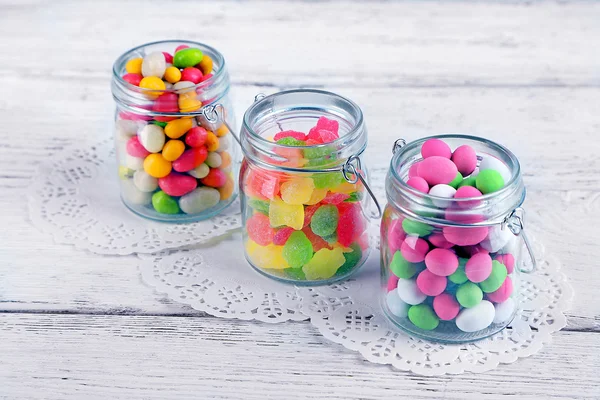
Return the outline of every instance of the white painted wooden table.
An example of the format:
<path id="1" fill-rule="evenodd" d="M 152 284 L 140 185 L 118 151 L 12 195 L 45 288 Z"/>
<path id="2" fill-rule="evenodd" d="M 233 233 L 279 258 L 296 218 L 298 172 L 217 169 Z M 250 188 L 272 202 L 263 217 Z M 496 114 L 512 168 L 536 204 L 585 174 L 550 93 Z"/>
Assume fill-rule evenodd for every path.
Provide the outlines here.
<path id="1" fill-rule="evenodd" d="M 0 399 L 52 399 L 279 398 L 378 399 L 404 396 L 413 399 L 496 399 L 503 395 L 525 398 L 600 398 L 600 276 L 598 269 L 600 206 L 600 3 L 531 2 L 524 4 L 414 2 L 259 2 L 137 1 L 56 2 L 0 0 L 0 218 Z M 529 224 L 550 250 L 559 256 L 576 292 L 566 326 L 539 354 L 484 374 L 424 378 L 367 363 L 354 353 L 325 341 L 307 322 L 272 325 L 216 319 L 170 301 L 142 284 L 131 258 L 96 256 L 54 243 L 29 224 L 24 194 L 38 163 L 73 141 L 106 135 L 113 109 L 109 88 L 111 62 L 121 53 L 139 43 L 168 38 L 185 38 L 210 43 L 226 54 L 240 114 L 256 93 L 295 87 L 322 87 L 351 97 L 363 107 L 370 131 L 371 155 L 387 159 L 391 142 L 400 135 L 410 140 L 426 134 L 461 131 L 484 135 L 513 149 L 521 159 L 529 191 Z"/>

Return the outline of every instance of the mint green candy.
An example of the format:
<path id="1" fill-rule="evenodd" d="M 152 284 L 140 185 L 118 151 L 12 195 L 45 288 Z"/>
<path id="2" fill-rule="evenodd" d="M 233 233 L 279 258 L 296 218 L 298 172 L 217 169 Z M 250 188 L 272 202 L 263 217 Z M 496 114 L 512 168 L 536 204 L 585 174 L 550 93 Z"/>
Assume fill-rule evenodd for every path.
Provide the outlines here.
<path id="1" fill-rule="evenodd" d="M 474 283 L 470 282 L 466 282 L 458 287 L 456 294 L 456 298 L 460 305 L 466 308 L 471 308 L 475 306 L 481 302 L 483 298 L 483 293 L 481 289 Z"/>
<path id="2" fill-rule="evenodd" d="M 290 236 L 284 246 L 282 252 L 283 257 L 291 268 L 300 268 L 309 261 L 310 261 L 313 255 L 313 247 L 310 241 L 302 231 L 295 231 Z"/>
<path id="3" fill-rule="evenodd" d="M 392 272 L 398 277 L 404 279 L 409 279 L 415 275 L 416 271 L 416 266 L 412 263 L 408 262 L 402 255 L 400 251 L 396 251 L 393 257 L 389 267 Z"/>
<path id="4" fill-rule="evenodd" d="M 498 261 L 494 260 L 492 263 L 492 271 L 489 277 L 485 280 L 479 283 L 479 285 L 483 291 L 483 292 L 488 293 L 494 292 L 500 288 L 504 282 L 507 276 L 507 270 L 505 266 Z"/>
<path id="5" fill-rule="evenodd" d="M 279 139 L 276 143 L 280 145 L 293 146 L 297 147 L 301 146 L 305 146 L 305 142 L 288 136 L 283 138 Z"/>
<path id="6" fill-rule="evenodd" d="M 317 235 L 323 237 L 329 237 L 335 233 L 338 225 L 339 214 L 338 208 L 334 205 L 328 204 L 330 205 L 324 205 L 318 208 L 311 219 L 310 227 L 313 232 Z"/>
<path id="7" fill-rule="evenodd" d="M 448 185 L 456 189 L 458 188 L 460 183 L 462 183 L 463 179 L 463 177 L 461 173 L 459 172 L 458 171 L 456 176 Z"/>
<path id="8" fill-rule="evenodd" d="M 328 236 L 322 237 L 329 245 L 336 243 L 338 241 L 338 237 L 337 232 L 334 232 L 334 233 Z"/>
<path id="9" fill-rule="evenodd" d="M 343 174 L 340 172 L 332 172 L 330 173 L 313 173 L 312 177 L 315 188 L 320 189 L 336 187 L 344 181 Z"/>
<path id="10" fill-rule="evenodd" d="M 499 172 L 491 169 L 489 169 L 480 171 L 476 178 L 476 188 L 483 194 L 492 193 L 501 189 L 504 185 L 504 180 Z"/>
<path id="11" fill-rule="evenodd" d="M 345 259 L 345 263 L 337 270 L 336 275 L 340 276 L 345 275 L 351 272 L 356 266 L 362 258 L 362 250 L 358 244 L 353 244 L 349 247 L 354 251 L 346 253 L 342 253 Z"/>
<path id="12" fill-rule="evenodd" d="M 152 123 L 159 126 L 164 128 L 167 124 L 166 122 L 158 121 L 154 121 L 156 120 L 152 121 Z"/>
<path id="13" fill-rule="evenodd" d="M 165 214 L 178 214 L 180 211 L 177 200 L 162 191 L 158 191 L 152 195 L 152 204 L 155 210 L 160 213 Z"/>
<path id="14" fill-rule="evenodd" d="M 259 212 L 268 216 L 269 214 L 269 203 L 270 202 L 256 199 L 251 199 L 249 200 L 248 201 L 248 205 L 252 208 Z"/>
<path id="15" fill-rule="evenodd" d="M 192 67 L 196 65 L 202 61 L 203 55 L 202 51 L 196 48 L 186 48 L 175 52 L 173 59 L 173 65 L 178 68 Z"/>
<path id="16" fill-rule="evenodd" d="M 468 259 L 463 258 L 459 258 L 459 265 L 456 271 L 447 278 L 453 283 L 458 284 L 462 284 L 468 281 L 468 279 L 465 272 L 465 266 Z"/>
<path id="17" fill-rule="evenodd" d="M 408 311 L 408 317 L 411 322 L 416 326 L 424 330 L 432 330 L 436 328 L 439 324 L 439 319 L 433 310 L 429 305 L 425 304 L 418 304 L 410 307 Z"/>
<path id="18" fill-rule="evenodd" d="M 458 188 L 465 186 L 469 186 L 476 187 L 476 178 L 475 176 L 471 176 L 466 178 L 465 178 L 458 184 Z"/>
<path id="19" fill-rule="evenodd" d="M 412 235 L 425 236 L 429 235 L 432 231 L 433 227 L 424 223 L 406 218 L 402 222 L 403 229 L 407 234 Z"/>

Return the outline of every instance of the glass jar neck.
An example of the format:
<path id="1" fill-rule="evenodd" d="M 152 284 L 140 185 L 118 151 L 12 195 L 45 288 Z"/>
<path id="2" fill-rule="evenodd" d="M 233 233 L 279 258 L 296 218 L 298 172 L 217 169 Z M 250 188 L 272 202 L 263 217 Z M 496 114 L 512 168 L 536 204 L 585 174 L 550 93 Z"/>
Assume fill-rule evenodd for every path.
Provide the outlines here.
<path id="1" fill-rule="evenodd" d="M 354 102 L 335 94 L 325 91 L 303 89 L 280 92 L 257 100 L 245 113 L 240 134 L 241 145 L 246 159 L 253 163 L 268 167 L 304 171 L 340 168 L 351 156 L 363 154 L 367 144 L 367 132 L 361 109 Z M 320 117 L 336 120 L 339 124 L 339 138 L 329 143 L 306 146 L 292 146 L 280 144 L 273 141 L 274 136 L 279 132 L 291 130 L 308 133 Z"/>
<path id="2" fill-rule="evenodd" d="M 501 223 L 518 207 L 524 202 L 526 191 L 521 175 L 519 162 L 515 155 L 503 146 L 485 139 L 473 136 L 453 134 L 433 136 L 434 138 L 441 139 L 454 149 L 461 145 L 470 145 L 477 154 L 479 164 L 483 157 L 494 157 L 504 163 L 511 173 L 511 177 L 501 190 L 481 196 L 470 198 L 450 199 L 434 196 L 417 191 L 406 183 L 410 167 L 422 160 L 420 151 L 423 143 L 433 137 L 427 137 L 410 143 L 398 149 L 392 158 L 386 181 L 386 192 L 388 203 L 409 216 L 424 222 L 444 225 L 463 226 L 492 225 Z"/>
<path id="3" fill-rule="evenodd" d="M 146 44 L 132 49 L 121 55 L 114 63 L 111 87 L 113 97 L 120 108 L 126 111 L 141 115 L 154 116 L 173 116 L 180 117 L 201 115 L 202 109 L 191 112 L 161 112 L 153 110 L 154 100 L 164 94 L 171 93 L 178 95 L 195 91 L 198 99 L 204 105 L 213 104 L 221 100 L 229 92 L 230 81 L 223 55 L 215 49 L 203 43 L 181 40 L 183 41 L 160 41 Z M 151 52 L 172 49 L 182 44 L 199 49 L 213 60 L 213 69 L 211 77 L 193 86 L 182 89 L 153 90 L 141 88 L 126 81 L 121 77 L 126 73 L 125 64 L 133 58 L 142 58 Z"/>

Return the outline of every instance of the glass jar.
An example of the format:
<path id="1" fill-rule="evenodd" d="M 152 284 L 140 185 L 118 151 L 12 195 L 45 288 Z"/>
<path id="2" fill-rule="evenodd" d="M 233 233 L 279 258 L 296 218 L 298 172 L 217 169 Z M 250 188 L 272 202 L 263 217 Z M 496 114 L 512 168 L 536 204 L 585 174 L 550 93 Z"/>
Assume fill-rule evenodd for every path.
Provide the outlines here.
<path id="1" fill-rule="evenodd" d="M 500 190 L 476 197 L 460 198 L 432 196 L 406 184 L 409 175 L 414 176 L 417 163 L 422 162 L 421 147 L 429 138 L 424 138 L 405 145 L 403 140 L 397 140 L 386 181 L 387 203 L 381 225 L 381 253 L 382 307 L 386 314 L 396 325 L 414 335 L 439 342 L 454 343 L 473 341 L 485 338 L 503 329 L 512 321 L 518 308 L 519 272 L 530 272 L 526 265 L 535 266 L 534 256 L 531 264 L 526 264 L 521 251 L 524 243 L 530 250 L 523 228 L 523 211 L 521 207 L 526 193 L 517 158 L 507 148 L 482 138 L 463 135 L 435 135 L 453 149 L 466 144 L 475 150 L 478 167 L 485 157 L 505 165 L 507 183 Z"/>
<path id="2" fill-rule="evenodd" d="M 278 93 L 257 100 L 245 113 L 240 138 L 244 157 L 240 173 L 240 185 L 243 221 L 243 236 L 245 255 L 251 266 L 264 275 L 283 281 L 306 285 L 328 283 L 347 278 L 363 264 L 369 254 L 368 219 L 366 213 L 369 195 L 365 195 L 368 173 L 359 160 L 367 145 L 367 132 L 361 109 L 354 102 L 332 93 L 315 90 L 292 90 Z M 340 136 L 326 143 L 313 143 L 309 137 L 313 134 L 330 135 L 328 129 Z M 283 140 L 277 137 L 288 135 L 293 131 L 297 139 Z M 321 132 L 322 124 L 328 124 L 327 132 Z"/>
<path id="3" fill-rule="evenodd" d="M 147 44 L 131 49 L 118 58 L 113 65 L 112 92 L 116 105 L 114 136 L 121 196 L 125 205 L 136 214 L 154 220 L 166 222 L 190 222 L 209 218 L 217 214 L 233 202 L 237 194 L 237 186 L 234 182 L 235 168 L 239 163 L 239 151 L 232 141 L 232 135 L 227 127 L 234 125 L 230 94 L 229 77 L 223 56 L 216 50 L 204 44 L 190 41 L 161 41 Z M 218 105 L 223 107 L 227 124 L 210 122 L 203 118 L 207 107 Z"/>

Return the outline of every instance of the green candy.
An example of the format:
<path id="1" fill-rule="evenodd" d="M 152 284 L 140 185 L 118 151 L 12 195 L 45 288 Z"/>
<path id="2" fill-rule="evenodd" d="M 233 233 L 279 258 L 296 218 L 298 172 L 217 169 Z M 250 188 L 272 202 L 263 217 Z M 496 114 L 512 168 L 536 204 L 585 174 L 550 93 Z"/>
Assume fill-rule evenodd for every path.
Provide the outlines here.
<path id="1" fill-rule="evenodd" d="M 343 201 L 347 202 L 357 202 L 362 200 L 364 196 L 363 197 L 363 193 L 359 192 L 352 192 L 351 194 L 350 192 L 350 197 L 347 199 Z"/>
<path id="2" fill-rule="evenodd" d="M 454 188 L 456 190 L 463 181 L 463 177 L 461 173 L 459 172 L 458 171 L 456 176 L 448 185 Z"/>
<path id="3" fill-rule="evenodd" d="M 470 282 L 466 282 L 458 287 L 456 294 L 456 298 L 460 305 L 466 308 L 471 308 L 475 306 L 481 302 L 483 298 L 483 293 L 481 289 L 474 283 Z"/>
<path id="4" fill-rule="evenodd" d="M 498 171 L 490 169 L 480 171 L 476 178 L 476 188 L 483 194 L 492 193 L 501 189 L 504 185 L 504 181 L 501 174 Z"/>
<path id="5" fill-rule="evenodd" d="M 173 65 L 178 68 L 192 67 L 196 65 L 202 61 L 203 55 L 202 51 L 196 48 L 187 48 L 178 51 L 174 54 L 173 61 Z"/>
<path id="6" fill-rule="evenodd" d="M 305 274 L 301 268 L 287 268 L 283 270 L 284 274 L 289 278 L 297 281 L 301 281 L 306 280 L 306 278 Z"/>
<path id="7" fill-rule="evenodd" d="M 310 241 L 302 231 L 295 231 L 290 236 L 283 248 L 282 253 L 283 257 L 291 268 L 300 268 L 309 261 L 310 261 L 313 255 L 313 247 Z"/>
<path id="8" fill-rule="evenodd" d="M 334 172 L 330 173 L 316 173 L 312 175 L 313 183 L 314 181 L 315 188 L 319 189 L 330 188 L 336 187 L 344 181 L 343 174 L 340 172 Z"/>
<path id="9" fill-rule="evenodd" d="M 325 163 L 330 162 L 329 157 L 332 153 L 334 149 L 330 146 L 312 146 L 304 149 L 304 157 L 315 163 L 311 164 L 309 161 L 309 164 L 314 166 Z"/>
<path id="10" fill-rule="evenodd" d="M 165 214 L 178 214 L 180 211 L 177 200 L 162 191 L 158 191 L 152 195 L 152 204 L 155 210 L 160 213 Z"/>
<path id="11" fill-rule="evenodd" d="M 431 226 L 421 222 L 405 218 L 402 222 L 402 226 L 404 231 L 410 235 L 427 236 L 432 232 L 433 228 Z"/>
<path id="12" fill-rule="evenodd" d="M 396 251 L 391 262 L 389 267 L 392 272 L 398 277 L 402 279 L 409 279 L 414 276 L 417 270 L 415 265 L 407 261 L 402 255 L 400 251 Z"/>
<path id="13" fill-rule="evenodd" d="M 479 283 L 479 285 L 483 291 L 483 292 L 488 293 L 494 292 L 500 288 L 504 282 L 507 276 L 507 270 L 505 266 L 498 261 L 494 260 L 492 263 L 492 271 L 489 277 L 485 280 Z"/>
<path id="14" fill-rule="evenodd" d="M 471 176 L 466 178 L 465 178 L 458 184 L 458 188 L 465 186 L 469 186 L 476 187 L 476 178 L 475 176 Z"/>
<path id="15" fill-rule="evenodd" d="M 276 143 L 280 145 L 292 146 L 296 147 L 305 146 L 305 142 L 294 138 L 292 137 L 286 137 L 279 139 Z"/>
<path id="16" fill-rule="evenodd" d="M 362 258 L 362 250 L 358 244 L 353 244 L 349 247 L 354 251 L 346 253 L 342 253 L 345 259 L 345 263 L 337 270 L 336 275 L 345 275 L 351 272 L 356 266 Z"/>
<path id="17" fill-rule="evenodd" d="M 436 328 L 439 324 L 439 319 L 433 310 L 429 305 L 423 304 L 418 304 L 410 307 L 408 311 L 408 317 L 411 322 L 416 326 L 424 330 L 432 330 Z"/>
<path id="18" fill-rule="evenodd" d="M 314 233 L 322 237 L 329 237 L 335 233 L 338 225 L 339 215 L 338 208 L 334 205 L 323 205 L 317 209 L 312 218 L 310 223 L 311 229 Z"/>
<path id="19" fill-rule="evenodd" d="M 464 258 L 459 258 L 459 265 L 456 271 L 447 278 L 453 283 L 457 284 L 461 284 L 466 283 L 468 279 L 465 272 L 465 267 L 466 263 L 468 260 Z"/>
<path id="20" fill-rule="evenodd" d="M 248 200 L 248 205 L 255 210 L 268 216 L 269 214 L 269 203 L 270 202 L 261 200 L 255 199 L 252 199 Z"/>
<path id="21" fill-rule="evenodd" d="M 155 121 L 151 121 L 153 122 L 151 123 L 159 126 L 163 128 L 166 127 L 167 123 L 165 122 L 157 121 L 153 120 Z"/>
<path id="22" fill-rule="evenodd" d="M 336 243 L 338 241 L 338 237 L 337 232 L 334 232 L 334 233 L 328 236 L 322 237 L 329 245 Z"/>

